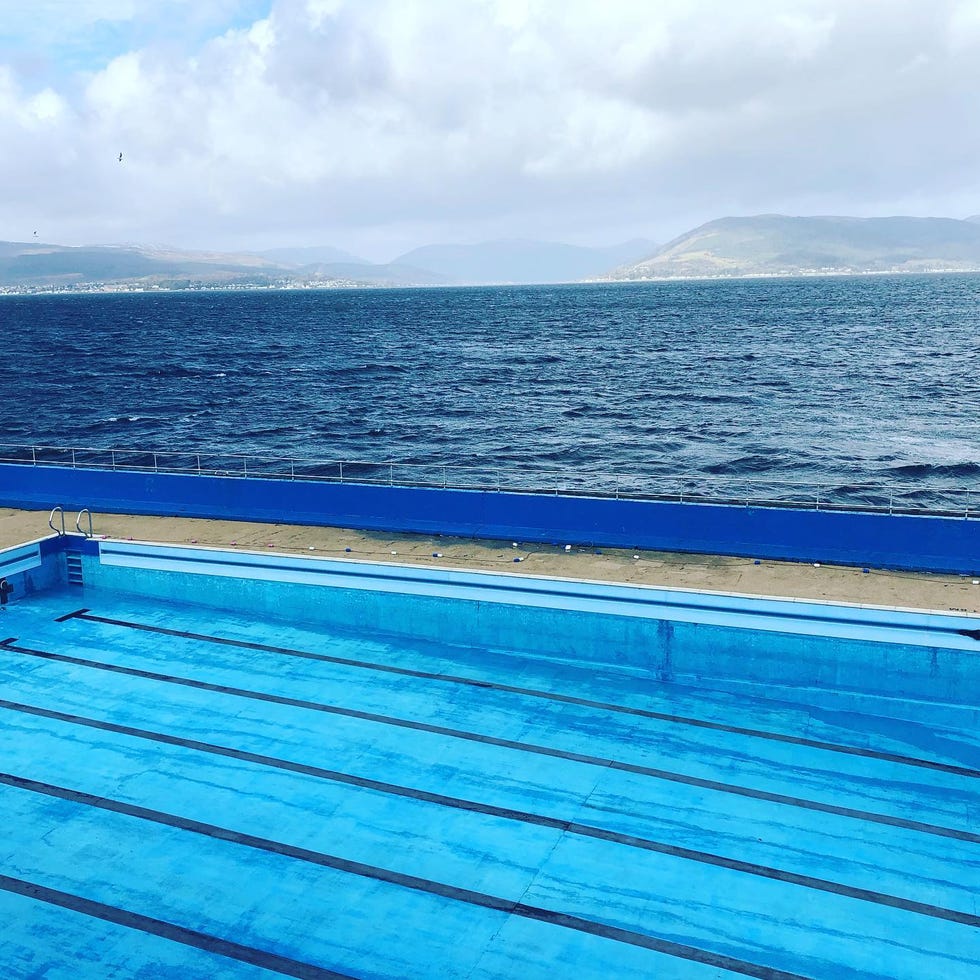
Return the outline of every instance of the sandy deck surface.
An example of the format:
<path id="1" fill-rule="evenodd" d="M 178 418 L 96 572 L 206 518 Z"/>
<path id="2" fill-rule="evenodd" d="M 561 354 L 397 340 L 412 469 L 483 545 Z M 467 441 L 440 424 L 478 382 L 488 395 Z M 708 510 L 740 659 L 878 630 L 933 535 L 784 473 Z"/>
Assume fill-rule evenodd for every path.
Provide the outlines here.
<path id="1" fill-rule="evenodd" d="M 774 561 L 743 558 L 614 549 L 573 548 L 567 553 L 561 541 L 557 545 L 461 538 L 359 531 L 339 528 L 162 517 L 147 517 L 96 513 L 93 522 L 95 536 L 280 552 L 550 576 L 723 592 L 835 601 L 883 606 L 980 614 L 980 584 L 970 576 L 911 573 Z M 0 509 L 0 549 L 49 535 L 48 512 Z M 75 514 L 65 516 L 68 530 L 74 530 Z"/>

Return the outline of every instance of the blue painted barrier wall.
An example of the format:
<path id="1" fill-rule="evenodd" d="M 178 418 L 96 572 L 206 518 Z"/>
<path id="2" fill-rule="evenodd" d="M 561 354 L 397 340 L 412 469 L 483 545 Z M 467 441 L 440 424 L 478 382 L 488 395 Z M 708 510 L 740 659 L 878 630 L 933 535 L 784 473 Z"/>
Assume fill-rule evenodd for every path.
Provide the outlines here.
<path id="1" fill-rule="evenodd" d="M 532 542 L 551 542 L 728 555 L 965 574 L 980 573 L 980 520 L 760 507 L 678 503 L 550 495 L 256 479 L 0 464 L 0 506 L 35 509 L 88 507 L 94 511 L 335 526 L 375 530 L 432 533 Z"/>

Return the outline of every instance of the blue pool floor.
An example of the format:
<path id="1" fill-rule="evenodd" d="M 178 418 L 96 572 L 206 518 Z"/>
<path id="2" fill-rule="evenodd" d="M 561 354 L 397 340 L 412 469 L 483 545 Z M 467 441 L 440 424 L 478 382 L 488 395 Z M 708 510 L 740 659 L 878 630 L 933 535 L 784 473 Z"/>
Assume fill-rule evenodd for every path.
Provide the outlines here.
<path id="1" fill-rule="evenodd" d="M 980 746 L 976 709 L 820 691 L 712 691 L 663 683 L 634 670 L 373 637 L 363 637 L 90 590 L 76 589 L 15 603 L 0 618 L 0 717 L 4 742 L 0 778 L 0 973 L 5 977 L 370 977 L 575 978 L 828 977 L 974 978 L 980 975 Z"/>

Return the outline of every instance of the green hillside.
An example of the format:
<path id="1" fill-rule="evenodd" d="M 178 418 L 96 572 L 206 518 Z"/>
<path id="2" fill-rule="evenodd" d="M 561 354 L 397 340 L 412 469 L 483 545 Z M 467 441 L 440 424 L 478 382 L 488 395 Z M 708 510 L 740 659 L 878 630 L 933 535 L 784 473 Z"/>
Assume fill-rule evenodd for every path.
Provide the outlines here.
<path id="1" fill-rule="evenodd" d="M 618 279 L 892 272 L 960 271 L 980 270 L 980 224 L 970 220 L 900 217 L 874 218 L 829 217 L 790 217 L 777 214 L 746 217 L 730 217 L 709 222 L 673 240 L 643 261 L 618 268 L 607 278 Z"/>

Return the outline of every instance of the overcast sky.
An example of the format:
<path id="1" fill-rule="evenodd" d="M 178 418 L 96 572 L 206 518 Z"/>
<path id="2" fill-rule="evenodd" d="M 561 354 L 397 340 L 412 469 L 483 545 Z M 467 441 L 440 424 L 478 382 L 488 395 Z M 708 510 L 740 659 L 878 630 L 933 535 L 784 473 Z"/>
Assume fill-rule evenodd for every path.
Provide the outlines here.
<path id="1" fill-rule="evenodd" d="M 288 245 L 334 245 L 380 261 L 424 243 L 523 237 L 604 245 L 639 235 L 662 242 L 714 216 L 755 213 L 966 216 L 980 212 L 980 0 L 0 0 L 0 240 L 84 243 L 136 242 L 219 249 L 257 249 Z"/>

